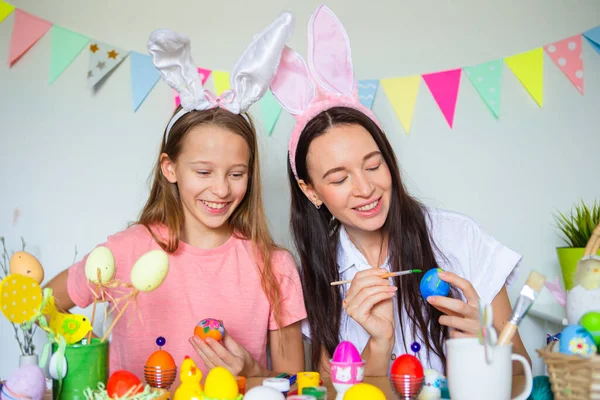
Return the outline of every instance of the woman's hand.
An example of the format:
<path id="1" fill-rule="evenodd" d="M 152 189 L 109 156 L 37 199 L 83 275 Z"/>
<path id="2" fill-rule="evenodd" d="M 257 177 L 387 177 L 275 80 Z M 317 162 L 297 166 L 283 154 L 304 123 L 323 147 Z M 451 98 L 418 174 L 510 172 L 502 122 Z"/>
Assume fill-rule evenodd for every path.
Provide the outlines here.
<path id="1" fill-rule="evenodd" d="M 455 287 L 459 288 L 467 301 L 466 303 L 459 299 L 454 299 L 443 296 L 430 296 L 426 299 L 430 304 L 440 311 L 445 314 L 439 318 L 440 325 L 444 325 L 450 328 L 450 338 L 471 337 L 476 336 L 480 327 L 478 305 L 479 296 L 471 283 L 467 280 L 451 272 L 444 271 L 439 273 L 439 277 L 444 281 Z"/>
<path id="2" fill-rule="evenodd" d="M 238 344 L 226 331 L 221 343 L 211 338 L 207 338 L 205 341 L 195 336 L 189 339 L 190 342 L 208 369 L 211 369 L 217 366 L 221 366 L 229 370 L 235 376 L 242 376 L 246 377 L 261 376 L 262 369 L 249 352 L 244 347 Z"/>
<path id="3" fill-rule="evenodd" d="M 347 294 L 343 307 L 349 316 L 361 325 L 369 334 L 373 340 L 383 343 L 388 343 L 394 340 L 395 321 L 393 303 L 392 299 L 397 290 L 397 286 L 391 286 L 389 280 L 380 277 L 387 272 L 385 269 L 375 268 L 369 270 L 358 272 L 353 279 Z"/>

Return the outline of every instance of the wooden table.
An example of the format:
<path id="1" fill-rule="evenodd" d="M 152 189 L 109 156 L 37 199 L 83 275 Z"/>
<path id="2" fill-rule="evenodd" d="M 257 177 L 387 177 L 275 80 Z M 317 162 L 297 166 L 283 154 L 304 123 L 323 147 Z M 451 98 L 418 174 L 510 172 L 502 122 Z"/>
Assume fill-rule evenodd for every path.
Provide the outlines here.
<path id="1" fill-rule="evenodd" d="M 397 397 L 395 394 L 387 377 L 364 377 L 364 383 L 368 383 L 378 387 L 378 388 L 382 390 L 386 397 L 386 399 L 396 399 Z M 263 380 L 267 378 L 249 378 L 247 380 L 246 391 L 253 387 L 257 386 L 261 386 L 263 381 Z M 327 387 L 328 399 L 330 400 L 335 399 L 337 393 L 333 387 L 330 380 L 324 381 L 324 386 Z M 291 389 L 296 389 L 295 383 Z"/>

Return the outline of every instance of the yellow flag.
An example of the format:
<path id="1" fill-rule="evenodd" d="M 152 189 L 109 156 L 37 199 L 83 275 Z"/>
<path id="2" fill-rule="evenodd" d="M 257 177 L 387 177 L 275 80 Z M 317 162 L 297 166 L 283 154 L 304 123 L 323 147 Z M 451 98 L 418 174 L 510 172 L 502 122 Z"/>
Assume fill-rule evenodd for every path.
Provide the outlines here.
<path id="1" fill-rule="evenodd" d="M 12 5 L 8 3 L 1 0 L 0 1 L 0 22 L 1 22 L 9 15 L 14 11 L 15 7 Z"/>
<path id="2" fill-rule="evenodd" d="M 223 92 L 230 89 L 229 73 L 224 71 L 219 71 L 213 70 L 212 73 L 213 80 L 215 88 L 215 94 L 218 96 Z"/>
<path id="3" fill-rule="evenodd" d="M 543 104 L 543 48 L 540 48 L 505 58 L 505 62 L 526 89 L 538 104 L 541 108 Z"/>
<path id="4" fill-rule="evenodd" d="M 383 88 L 403 127 L 407 134 L 409 135 L 417 96 L 421 78 L 418 74 L 417 76 L 404 77 L 385 79 L 380 79 L 380 84 Z"/>

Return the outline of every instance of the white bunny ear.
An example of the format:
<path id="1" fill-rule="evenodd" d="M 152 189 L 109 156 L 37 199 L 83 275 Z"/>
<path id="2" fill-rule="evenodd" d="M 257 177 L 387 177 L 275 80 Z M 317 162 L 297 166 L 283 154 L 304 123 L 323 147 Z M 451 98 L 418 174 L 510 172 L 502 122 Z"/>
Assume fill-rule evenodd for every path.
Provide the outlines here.
<path id="1" fill-rule="evenodd" d="M 271 90 L 274 96 L 285 110 L 291 114 L 295 115 L 300 114 L 308 108 L 315 97 L 315 89 L 306 64 L 301 56 L 293 50 L 286 46 L 282 54 L 281 59 L 277 73 L 271 84 Z"/>
<path id="2" fill-rule="evenodd" d="M 244 112 L 264 95 L 277 71 L 284 46 L 292 34 L 294 26 L 294 16 L 288 12 L 284 12 L 269 26 L 259 34 L 255 36 L 252 42 L 240 58 L 234 68 L 230 78 L 231 87 L 235 94 L 233 102 L 239 105 L 239 112 Z"/>
<path id="3" fill-rule="evenodd" d="M 150 36 L 148 44 L 148 51 L 152 55 L 154 64 L 168 85 L 174 89 L 179 93 L 182 107 L 185 110 L 202 110 L 210 107 L 210 103 L 206 100 L 200 78 L 195 64 L 191 56 L 191 47 L 189 38 L 170 30 L 162 29 L 153 31 Z"/>
<path id="4" fill-rule="evenodd" d="M 355 85 L 349 40 L 346 32 L 342 24 L 333 11 L 326 6 L 322 5 L 315 11 L 310 20 L 308 30 L 308 61 L 311 71 L 319 86 L 334 94 L 349 96 L 353 94 Z"/>

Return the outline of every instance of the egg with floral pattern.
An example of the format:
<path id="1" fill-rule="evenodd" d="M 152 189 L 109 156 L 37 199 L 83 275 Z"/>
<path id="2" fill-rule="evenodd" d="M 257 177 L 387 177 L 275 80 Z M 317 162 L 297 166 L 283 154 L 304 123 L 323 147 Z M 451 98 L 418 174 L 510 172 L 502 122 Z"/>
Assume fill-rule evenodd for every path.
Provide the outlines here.
<path id="1" fill-rule="evenodd" d="M 203 340 L 205 340 L 209 337 L 217 341 L 219 341 L 223 338 L 224 334 L 224 327 L 221 321 L 213 318 L 207 318 L 199 322 L 194 329 L 194 335 L 198 337 Z"/>
<path id="2" fill-rule="evenodd" d="M 595 354 L 597 350 L 593 337 L 585 328 L 580 325 L 569 325 L 562 331 L 559 346 L 560 353 L 571 355 L 589 356 Z"/>

